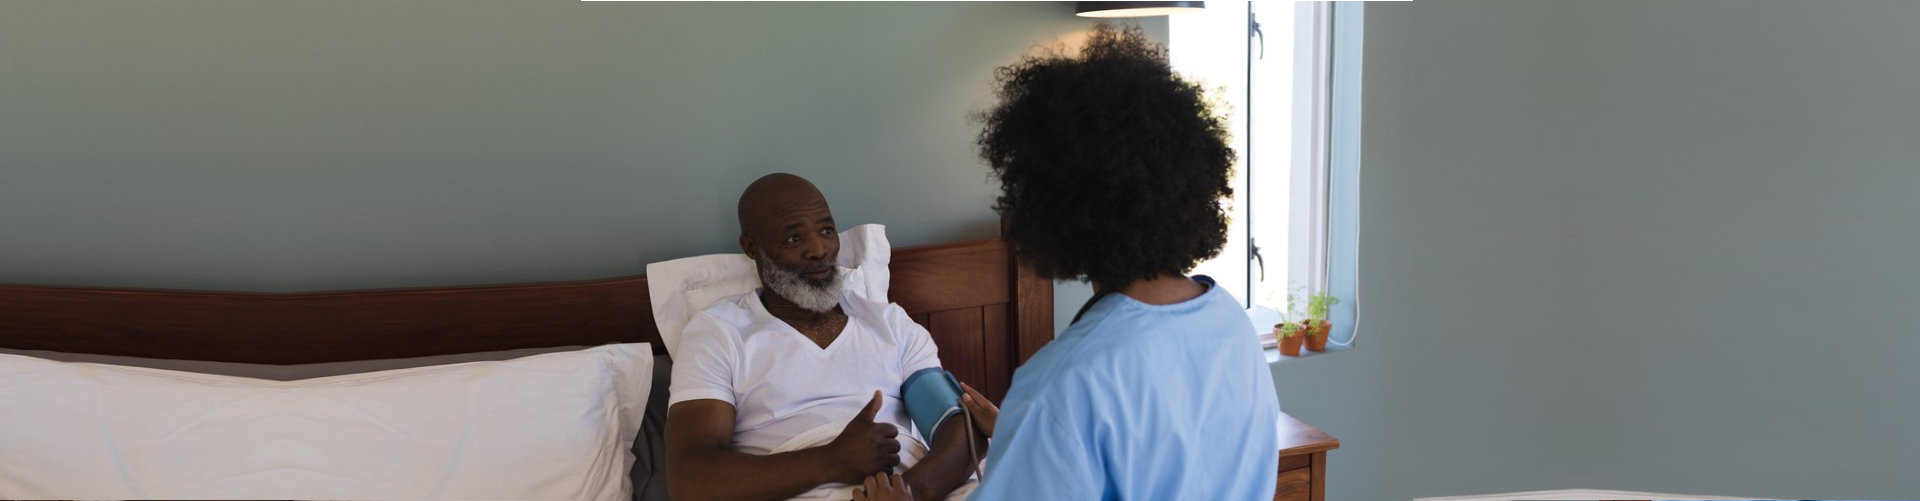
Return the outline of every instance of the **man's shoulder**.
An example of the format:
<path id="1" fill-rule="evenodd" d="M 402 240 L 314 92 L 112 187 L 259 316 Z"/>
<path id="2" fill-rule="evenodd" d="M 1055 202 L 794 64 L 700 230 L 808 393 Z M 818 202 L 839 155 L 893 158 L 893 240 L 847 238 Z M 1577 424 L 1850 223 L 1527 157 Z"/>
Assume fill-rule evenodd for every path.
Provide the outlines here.
<path id="1" fill-rule="evenodd" d="M 694 314 L 682 335 L 682 344 L 718 343 L 722 345 L 737 344 L 746 333 L 756 330 L 757 316 L 753 302 L 758 300 L 753 291 L 721 298 Z"/>
<path id="2" fill-rule="evenodd" d="M 848 293 L 842 295 L 841 303 L 844 311 L 848 316 L 859 317 L 884 318 L 889 315 L 895 314 L 905 316 L 904 309 L 897 304 L 879 301 L 870 300 L 858 294 Z"/>
<path id="3" fill-rule="evenodd" d="M 864 323 L 894 336 L 904 336 L 916 332 L 924 332 L 924 328 L 915 329 L 918 325 L 899 304 L 872 300 L 850 293 L 844 295 L 841 304 L 844 313 L 852 320 Z"/>

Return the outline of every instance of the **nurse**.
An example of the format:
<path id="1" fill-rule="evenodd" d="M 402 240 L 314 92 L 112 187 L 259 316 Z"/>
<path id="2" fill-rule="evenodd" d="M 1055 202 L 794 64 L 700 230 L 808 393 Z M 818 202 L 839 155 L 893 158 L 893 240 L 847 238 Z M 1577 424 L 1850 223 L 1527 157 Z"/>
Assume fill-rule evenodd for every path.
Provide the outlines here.
<path id="1" fill-rule="evenodd" d="M 1096 293 L 1066 330 L 1017 370 L 1001 409 L 995 410 L 975 391 L 966 399 L 994 440 L 974 500 L 1161 499 L 1265 500 L 1273 497 L 1277 472 L 1277 396 L 1255 329 L 1235 298 L 1206 277 L 1185 275 L 1198 263 L 1217 254 L 1226 241 L 1228 221 L 1221 204 L 1231 195 L 1230 174 L 1235 159 L 1225 122 L 1210 105 L 1202 86 L 1171 71 L 1165 49 L 1134 28 L 1100 25 L 1079 53 L 1033 55 L 997 71 L 997 105 L 985 113 L 977 147 L 1002 187 L 994 208 L 1009 222 L 1004 235 L 1035 272 L 1054 279 L 1089 281 Z"/>

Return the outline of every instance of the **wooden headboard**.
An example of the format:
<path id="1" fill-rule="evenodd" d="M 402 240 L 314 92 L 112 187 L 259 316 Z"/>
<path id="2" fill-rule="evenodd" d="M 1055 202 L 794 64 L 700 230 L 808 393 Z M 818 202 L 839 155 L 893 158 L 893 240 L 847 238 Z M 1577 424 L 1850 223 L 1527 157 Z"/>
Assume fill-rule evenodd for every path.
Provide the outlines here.
<path id="1" fill-rule="evenodd" d="M 0 347 L 108 355 L 285 365 L 623 342 L 653 342 L 656 354 L 665 354 L 651 312 L 645 276 L 631 276 L 590 281 L 284 294 L 0 285 Z M 1009 386 L 1013 369 L 1053 337 L 1052 284 L 1020 267 L 1001 239 L 985 239 L 894 249 L 891 262 L 891 297 L 932 333 L 946 369 L 998 400 Z"/>

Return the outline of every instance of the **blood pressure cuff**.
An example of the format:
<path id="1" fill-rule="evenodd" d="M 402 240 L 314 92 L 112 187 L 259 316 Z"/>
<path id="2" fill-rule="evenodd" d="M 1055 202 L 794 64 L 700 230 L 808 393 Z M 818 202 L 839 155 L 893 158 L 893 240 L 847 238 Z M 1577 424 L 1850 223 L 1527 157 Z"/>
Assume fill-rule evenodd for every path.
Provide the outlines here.
<path id="1" fill-rule="evenodd" d="M 963 413 L 960 402 L 962 390 L 957 381 L 950 373 L 942 369 L 930 367 L 917 371 L 909 376 L 902 385 L 901 394 L 909 417 L 921 434 L 924 441 L 931 444 L 938 429 L 948 418 Z"/>

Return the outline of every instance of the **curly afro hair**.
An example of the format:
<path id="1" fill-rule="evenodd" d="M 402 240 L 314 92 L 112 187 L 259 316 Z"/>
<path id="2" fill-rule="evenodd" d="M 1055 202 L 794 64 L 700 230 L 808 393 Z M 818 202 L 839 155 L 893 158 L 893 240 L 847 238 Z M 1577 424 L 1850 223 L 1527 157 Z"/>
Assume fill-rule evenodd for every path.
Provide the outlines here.
<path id="1" fill-rule="evenodd" d="M 1138 27 L 1119 28 L 1101 23 L 1077 56 L 1054 53 L 1029 56 L 996 72 L 997 105 L 979 118 L 985 125 L 977 140 L 980 154 L 1003 185 L 994 207 L 1006 220 L 1005 237 L 1015 245 L 1017 254 L 1041 275 L 1057 279 L 1087 280 L 1103 290 L 1116 290 L 1136 280 L 1183 274 L 1201 261 L 1216 255 L 1226 241 L 1228 221 L 1220 203 L 1233 192 L 1230 183 L 1235 156 L 1223 118 L 1217 116 L 1202 87 L 1172 72 L 1164 47 L 1147 39 Z"/>

